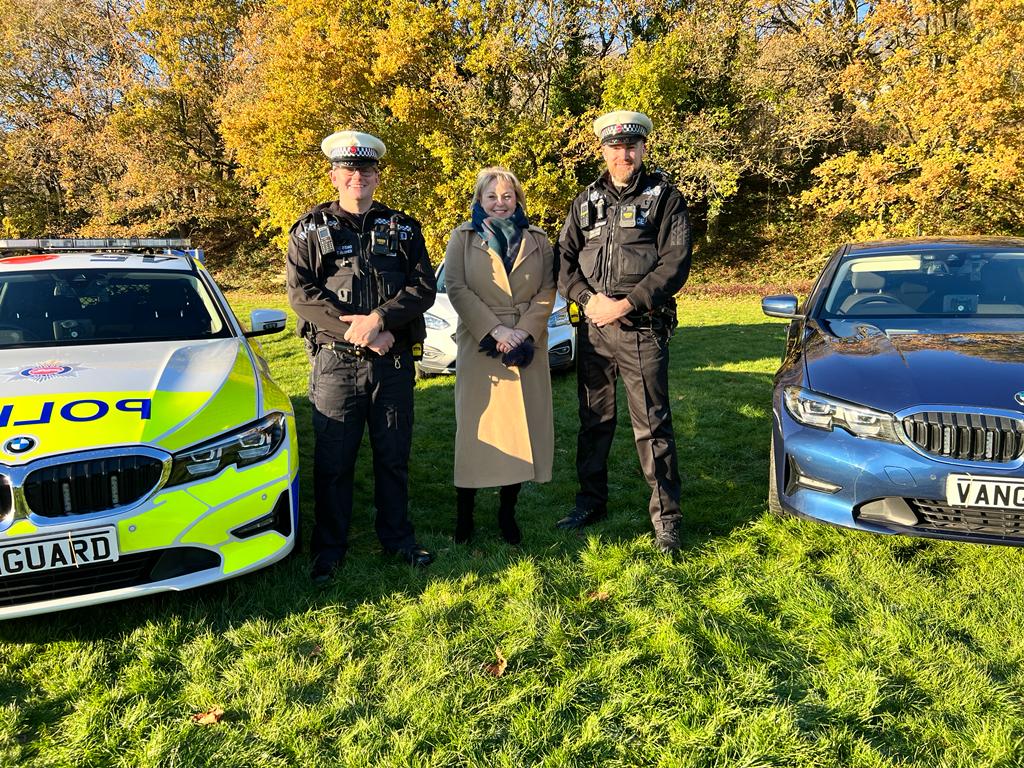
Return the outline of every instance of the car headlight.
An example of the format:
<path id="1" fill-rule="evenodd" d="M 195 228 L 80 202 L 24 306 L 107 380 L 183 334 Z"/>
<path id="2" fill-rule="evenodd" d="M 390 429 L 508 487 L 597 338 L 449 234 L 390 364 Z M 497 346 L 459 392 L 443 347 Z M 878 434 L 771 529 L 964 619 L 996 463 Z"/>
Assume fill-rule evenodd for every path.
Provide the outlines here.
<path id="1" fill-rule="evenodd" d="M 437 330 L 442 330 L 449 327 L 451 323 L 436 315 L 429 312 L 424 314 L 425 324 L 427 328 Z"/>
<path id="2" fill-rule="evenodd" d="M 210 441 L 189 448 L 174 455 L 171 471 L 166 485 L 171 486 L 214 475 L 232 464 L 240 468 L 259 462 L 275 453 L 285 437 L 285 416 L 281 413 L 275 412 L 239 429 Z"/>
<path id="3" fill-rule="evenodd" d="M 549 328 L 570 325 L 568 306 L 563 306 L 563 307 L 552 313 L 549 318 L 547 324 Z"/>
<path id="4" fill-rule="evenodd" d="M 790 386 L 784 390 L 784 400 L 786 409 L 795 420 L 804 425 L 830 431 L 837 425 L 857 437 L 869 438 L 899 443 L 893 417 L 887 413 L 833 399 L 800 387 Z"/>

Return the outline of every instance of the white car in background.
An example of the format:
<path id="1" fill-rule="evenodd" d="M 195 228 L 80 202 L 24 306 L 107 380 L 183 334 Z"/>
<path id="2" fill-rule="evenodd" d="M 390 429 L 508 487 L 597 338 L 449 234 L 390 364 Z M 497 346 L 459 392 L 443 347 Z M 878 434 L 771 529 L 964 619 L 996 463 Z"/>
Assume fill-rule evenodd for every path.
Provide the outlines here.
<path id="1" fill-rule="evenodd" d="M 447 295 L 444 282 L 444 266 L 440 265 L 437 272 L 437 296 L 434 304 L 425 315 L 426 331 L 422 360 L 418 364 L 421 374 L 454 374 L 457 348 L 455 335 L 458 317 Z M 576 347 L 576 332 L 570 321 L 567 303 L 561 295 L 556 295 L 553 311 L 548 323 L 548 350 L 549 362 L 552 369 L 561 369 L 571 367 L 575 361 Z"/>

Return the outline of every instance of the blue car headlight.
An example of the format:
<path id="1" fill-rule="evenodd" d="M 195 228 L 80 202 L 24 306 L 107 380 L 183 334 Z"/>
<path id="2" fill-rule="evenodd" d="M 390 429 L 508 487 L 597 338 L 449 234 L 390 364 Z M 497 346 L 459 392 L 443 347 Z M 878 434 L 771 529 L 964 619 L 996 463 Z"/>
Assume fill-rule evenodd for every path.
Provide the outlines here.
<path id="1" fill-rule="evenodd" d="M 798 422 L 803 425 L 830 431 L 837 426 L 858 437 L 882 440 L 896 443 L 900 442 L 892 415 L 881 411 L 833 399 L 800 387 L 791 386 L 784 389 L 784 401 L 787 411 Z"/>
<path id="2" fill-rule="evenodd" d="M 547 324 L 549 328 L 555 328 L 561 326 L 571 325 L 569 315 L 568 306 L 563 306 L 563 307 L 552 313 L 549 318 Z"/>
<path id="3" fill-rule="evenodd" d="M 427 311 L 424 315 L 424 321 L 427 328 L 435 330 L 442 330 L 450 327 L 450 323 L 442 318 Z"/>
<path id="4" fill-rule="evenodd" d="M 275 412 L 230 433 L 174 454 L 172 467 L 166 486 L 172 486 L 211 476 L 232 464 L 240 468 L 262 461 L 275 453 L 285 437 L 285 416 L 281 413 Z"/>

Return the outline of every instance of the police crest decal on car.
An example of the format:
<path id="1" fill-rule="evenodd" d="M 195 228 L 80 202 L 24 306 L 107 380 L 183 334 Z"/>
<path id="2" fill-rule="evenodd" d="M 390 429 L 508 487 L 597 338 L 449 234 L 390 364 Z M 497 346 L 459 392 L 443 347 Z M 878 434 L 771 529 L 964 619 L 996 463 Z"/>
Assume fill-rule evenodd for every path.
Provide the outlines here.
<path id="1" fill-rule="evenodd" d="M 3 371 L 7 378 L 8 382 L 26 379 L 37 381 L 45 381 L 62 376 L 75 377 L 81 366 L 67 363 L 57 360 L 47 360 L 25 367 L 20 367 Z"/>

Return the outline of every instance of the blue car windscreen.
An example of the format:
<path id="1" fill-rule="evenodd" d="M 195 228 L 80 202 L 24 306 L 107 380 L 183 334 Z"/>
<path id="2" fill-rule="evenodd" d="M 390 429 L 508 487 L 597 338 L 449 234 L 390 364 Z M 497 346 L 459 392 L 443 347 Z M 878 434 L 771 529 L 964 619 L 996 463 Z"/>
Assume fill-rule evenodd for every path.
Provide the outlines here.
<path id="1" fill-rule="evenodd" d="M 942 317 L 986 316 L 995 317 L 1024 317 L 1024 252 L 952 250 L 898 253 L 850 254 L 838 266 L 824 304 L 824 317 L 836 319 L 917 316 Z"/>

